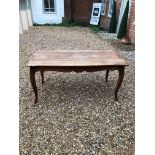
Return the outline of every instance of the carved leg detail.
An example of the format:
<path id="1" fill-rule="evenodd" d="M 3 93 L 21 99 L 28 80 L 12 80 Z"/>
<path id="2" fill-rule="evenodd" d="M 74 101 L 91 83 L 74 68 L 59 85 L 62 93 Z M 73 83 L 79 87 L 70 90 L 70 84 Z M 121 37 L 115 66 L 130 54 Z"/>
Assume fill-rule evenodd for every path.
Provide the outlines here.
<path id="1" fill-rule="evenodd" d="M 115 89 L 115 101 L 118 101 L 117 93 L 122 83 L 124 76 L 124 67 L 121 68 L 117 71 L 119 71 L 119 75 Z"/>
<path id="2" fill-rule="evenodd" d="M 35 74 L 36 72 L 34 68 L 30 67 L 30 77 L 31 83 L 35 96 L 34 104 L 37 103 L 38 96 L 36 83 L 35 78 Z"/>
<path id="3" fill-rule="evenodd" d="M 107 83 L 108 80 L 109 70 L 106 70 L 106 77 L 105 78 Z"/>
<path id="4" fill-rule="evenodd" d="M 43 71 L 40 71 L 42 80 L 42 84 L 44 84 L 44 75 Z"/>

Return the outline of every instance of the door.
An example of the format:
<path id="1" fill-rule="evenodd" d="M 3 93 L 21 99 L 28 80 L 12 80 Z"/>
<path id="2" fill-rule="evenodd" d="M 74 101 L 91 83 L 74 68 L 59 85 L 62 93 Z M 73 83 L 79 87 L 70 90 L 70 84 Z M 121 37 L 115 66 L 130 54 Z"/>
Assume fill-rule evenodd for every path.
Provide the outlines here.
<path id="1" fill-rule="evenodd" d="M 122 18 L 126 7 L 127 3 L 128 0 L 122 0 L 120 10 L 119 18 L 116 32 L 118 33 L 118 32 Z M 130 10 L 131 0 L 129 0 L 129 12 Z"/>

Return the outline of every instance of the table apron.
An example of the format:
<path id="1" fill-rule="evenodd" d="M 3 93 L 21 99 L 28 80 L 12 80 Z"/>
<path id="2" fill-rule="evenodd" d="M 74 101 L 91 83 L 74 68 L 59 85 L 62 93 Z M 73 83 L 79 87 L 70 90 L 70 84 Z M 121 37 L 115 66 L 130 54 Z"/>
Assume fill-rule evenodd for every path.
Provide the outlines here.
<path id="1" fill-rule="evenodd" d="M 123 65 L 119 66 L 79 66 L 81 67 L 77 66 L 72 67 L 64 66 L 57 67 L 49 66 L 30 66 L 30 67 L 34 72 L 41 71 L 51 71 L 66 72 L 73 72 L 71 71 L 78 72 L 82 72 L 84 71 L 89 72 L 93 72 L 105 70 L 111 70 L 109 71 L 118 70 L 124 69 L 125 66 L 121 66 Z"/>

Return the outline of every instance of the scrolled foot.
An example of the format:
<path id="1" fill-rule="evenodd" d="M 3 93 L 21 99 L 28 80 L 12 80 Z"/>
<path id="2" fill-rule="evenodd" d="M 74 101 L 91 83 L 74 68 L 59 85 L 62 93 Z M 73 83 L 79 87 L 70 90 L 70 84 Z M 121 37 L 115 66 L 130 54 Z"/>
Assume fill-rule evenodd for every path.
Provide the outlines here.
<path id="1" fill-rule="evenodd" d="M 119 97 L 115 97 L 114 99 L 115 101 L 119 101 L 118 98 Z"/>
<path id="2" fill-rule="evenodd" d="M 39 99 L 35 98 L 34 103 L 35 104 L 37 104 L 38 100 Z"/>
<path id="3" fill-rule="evenodd" d="M 36 83 L 35 78 L 36 68 L 32 67 L 30 67 L 30 79 L 31 83 L 35 96 L 34 104 L 36 104 L 37 103 L 38 95 Z"/>
<path id="4" fill-rule="evenodd" d="M 121 67 L 117 70 L 119 71 L 119 75 L 115 89 L 115 101 L 119 101 L 118 100 L 117 94 L 120 87 L 122 83 L 124 76 L 124 67 Z"/>

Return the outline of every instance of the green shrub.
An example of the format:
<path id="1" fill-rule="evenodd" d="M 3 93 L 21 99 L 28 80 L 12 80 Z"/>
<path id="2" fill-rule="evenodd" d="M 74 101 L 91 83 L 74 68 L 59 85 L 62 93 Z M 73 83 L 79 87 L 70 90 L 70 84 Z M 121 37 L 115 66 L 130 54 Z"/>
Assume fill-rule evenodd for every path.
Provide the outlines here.
<path id="1" fill-rule="evenodd" d="M 40 24 L 34 23 L 33 26 L 58 26 L 69 27 L 76 26 L 76 23 L 68 21 L 63 21 L 62 23 L 56 24 L 48 24 L 50 23 L 44 24 Z"/>
<path id="2" fill-rule="evenodd" d="M 101 30 L 100 29 L 98 25 L 97 26 L 95 25 L 91 25 L 85 22 L 77 22 L 63 21 L 62 23 L 58 24 L 39 24 L 35 23 L 32 25 L 37 26 L 55 26 L 66 27 L 70 27 L 77 26 L 86 27 L 90 28 L 91 31 L 95 33 L 97 33 Z"/>
<path id="3" fill-rule="evenodd" d="M 54 26 L 59 26 L 68 27 L 72 27 L 76 25 L 76 23 L 68 21 L 63 21 L 62 23 L 58 24 L 51 24 Z"/>
<path id="4" fill-rule="evenodd" d="M 95 33 L 98 33 L 100 31 L 100 27 L 97 25 L 89 25 L 90 30 Z"/>

